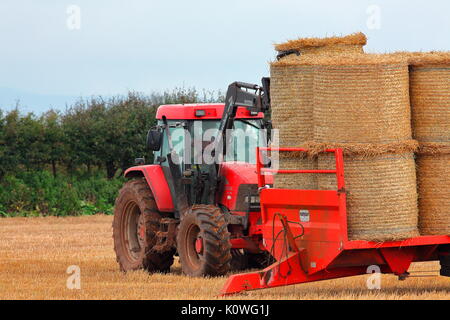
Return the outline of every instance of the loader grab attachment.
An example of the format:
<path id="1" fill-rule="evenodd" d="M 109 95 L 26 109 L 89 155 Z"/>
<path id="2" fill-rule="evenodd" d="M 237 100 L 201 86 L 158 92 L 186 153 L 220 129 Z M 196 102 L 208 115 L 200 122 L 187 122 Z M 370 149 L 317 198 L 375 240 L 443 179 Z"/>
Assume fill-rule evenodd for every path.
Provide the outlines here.
<path id="1" fill-rule="evenodd" d="M 346 201 L 343 154 L 341 149 L 330 149 L 325 151 L 335 155 L 336 170 L 276 170 L 263 167 L 261 160 L 261 151 L 302 152 L 307 150 L 298 148 L 257 148 L 257 171 L 260 194 L 263 244 L 276 260 L 271 266 L 259 271 L 233 275 L 228 279 L 221 293 L 224 295 L 238 293 L 242 291 L 275 287 L 336 278 L 366 274 L 369 266 L 377 265 L 381 272 L 395 274 L 401 279 L 408 277 L 408 268 L 412 262 L 420 261 L 441 260 L 441 275 L 448 274 L 448 263 L 450 236 L 421 236 L 400 241 L 377 242 L 358 240 L 348 241 Z M 304 190 L 267 188 L 265 182 L 266 174 L 276 172 L 283 174 L 306 173 L 325 174 L 335 174 L 337 179 L 336 190 Z"/>

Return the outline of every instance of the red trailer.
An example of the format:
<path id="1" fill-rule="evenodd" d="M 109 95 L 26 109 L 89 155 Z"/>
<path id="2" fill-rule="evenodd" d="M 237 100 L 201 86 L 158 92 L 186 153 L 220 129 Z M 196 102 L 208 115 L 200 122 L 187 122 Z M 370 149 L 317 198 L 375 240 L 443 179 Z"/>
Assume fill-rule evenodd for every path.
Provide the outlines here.
<path id="1" fill-rule="evenodd" d="M 263 167 L 260 160 L 262 151 L 307 151 L 299 148 L 257 148 L 257 166 L 258 182 L 260 193 L 263 245 L 277 261 L 265 269 L 259 271 L 234 275 L 229 278 L 222 290 L 222 294 L 230 294 L 248 290 L 253 290 L 365 274 L 369 266 L 376 265 L 380 267 L 381 272 L 395 274 L 402 280 L 409 276 L 408 269 L 412 262 L 441 260 L 441 275 L 450 276 L 450 235 L 428 236 L 421 236 L 399 241 L 376 242 L 366 241 L 349 241 L 347 234 L 347 218 L 343 155 L 341 149 L 331 149 L 325 151 L 335 154 L 336 170 L 276 170 Z M 336 190 L 298 190 L 270 188 L 265 181 L 267 174 L 276 172 L 283 174 L 304 173 L 327 174 L 336 174 L 337 180 Z"/>

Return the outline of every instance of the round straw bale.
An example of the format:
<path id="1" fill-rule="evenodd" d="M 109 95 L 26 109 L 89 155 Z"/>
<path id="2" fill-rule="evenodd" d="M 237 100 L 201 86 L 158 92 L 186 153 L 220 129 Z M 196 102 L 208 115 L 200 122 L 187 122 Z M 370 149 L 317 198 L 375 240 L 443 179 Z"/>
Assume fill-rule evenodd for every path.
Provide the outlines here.
<path id="1" fill-rule="evenodd" d="M 434 144 L 430 145 L 426 143 L 422 145 L 417 158 L 417 173 L 419 200 L 419 230 L 422 235 L 450 235 L 450 192 L 448 186 L 448 181 L 450 181 L 450 143 L 438 145 Z"/>
<path id="2" fill-rule="evenodd" d="M 410 57 L 410 89 L 412 113 L 413 134 L 415 138 L 421 142 L 450 142 L 450 53 L 436 52 L 432 53 L 416 53 Z"/>
<path id="3" fill-rule="evenodd" d="M 296 50 L 302 55 L 338 54 L 347 53 L 363 53 L 363 47 L 367 42 L 366 36 L 362 33 L 355 33 L 350 35 L 339 37 L 317 38 L 301 38 L 294 40 L 290 40 L 284 43 L 275 45 L 275 49 L 280 52 L 292 50 Z M 294 55 L 290 55 L 289 57 Z"/>
<path id="4" fill-rule="evenodd" d="M 368 143 L 382 143 L 399 142 L 411 139 L 411 120 L 409 98 L 408 66 L 406 59 L 384 55 L 367 55 L 365 56 L 344 57 L 338 60 L 328 59 L 316 59 L 316 66 L 314 76 L 314 109 L 313 113 L 314 125 L 314 141 L 319 142 Z"/>
<path id="5" fill-rule="evenodd" d="M 418 214 L 415 163 L 413 153 L 395 154 L 393 152 L 371 157 L 363 156 L 352 156 L 344 155 L 344 173 L 347 196 L 347 208 L 348 234 L 349 240 L 388 241 L 410 238 L 418 235 Z M 318 179 L 318 188 L 324 190 L 336 190 L 336 176 L 329 174 L 319 174 Z M 334 169 L 334 156 L 330 154 L 319 154 L 318 159 L 318 169 Z"/>

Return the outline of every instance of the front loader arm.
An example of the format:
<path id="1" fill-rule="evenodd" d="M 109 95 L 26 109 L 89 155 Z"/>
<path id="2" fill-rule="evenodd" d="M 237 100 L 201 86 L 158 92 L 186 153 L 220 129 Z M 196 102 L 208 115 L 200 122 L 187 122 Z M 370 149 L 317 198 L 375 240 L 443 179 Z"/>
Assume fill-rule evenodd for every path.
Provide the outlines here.
<path id="1" fill-rule="evenodd" d="M 232 129 L 238 107 L 245 107 L 254 115 L 269 110 L 270 106 L 270 78 L 262 78 L 262 87 L 258 85 L 241 82 L 234 82 L 229 85 L 225 99 L 225 104 L 223 114 L 220 122 L 213 149 L 215 161 L 209 168 L 209 178 L 211 182 L 208 192 L 208 204 L 214 204 L 219 181 L 219 164 L 225 157 L 227 149 L 231 141 L 231 135 L 226 132 Z"/>

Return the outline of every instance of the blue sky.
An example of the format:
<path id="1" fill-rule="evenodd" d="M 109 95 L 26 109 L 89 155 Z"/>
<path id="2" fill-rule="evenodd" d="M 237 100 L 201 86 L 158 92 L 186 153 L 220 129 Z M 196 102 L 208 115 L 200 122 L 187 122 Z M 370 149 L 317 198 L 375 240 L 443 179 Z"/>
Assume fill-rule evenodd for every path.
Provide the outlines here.
<path id="1" fill-rule="evenodd" d="M 24 111 L 40 112 L 51 107 L 63 109 L 65 101 L 69 103 L 80 96 L 120 94 L 132 89 L 146 93 L 182 86 L 195 86 L 200 89 L 225 89 L 228 83 L 237 80 L 257 83 L 262 76 L 268 75 L 268 62 L 274 58 L 273 44 L 296 37 L 341 35 L 362 30 L 369 38 L 366 52 L 388 52 L 398 50 L 450 50 L 450 0 L 411 1 L 401 0 L 342 0 L 338 1 L 250 0 L 209 1 L 205 0 L 176 1 L 136 0 L 123 1 L 111 0 L 38 0 L 2 0 L 0 4 L 0 36 L 3 45 L 0 54 L 0 107 L 8 109 L 20 98 Z M 67 11 L 70 5 L 76 5 L 80 10 L 80 29 L 71 30 L 66 25 L 71 16 Z"/>

